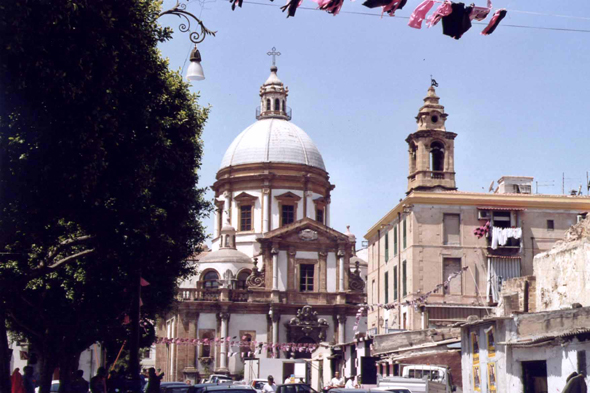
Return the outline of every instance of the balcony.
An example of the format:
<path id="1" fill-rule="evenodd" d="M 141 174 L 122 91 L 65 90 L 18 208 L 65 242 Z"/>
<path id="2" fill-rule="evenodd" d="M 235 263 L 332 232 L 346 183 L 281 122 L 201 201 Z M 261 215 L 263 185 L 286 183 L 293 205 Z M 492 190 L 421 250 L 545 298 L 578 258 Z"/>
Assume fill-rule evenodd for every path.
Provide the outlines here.
<path id="1" fill-rule="evenodd" d="M 177 295 L 178 301 L 185 302 L 212 302 L 227 301 L 239 303 L 245 302 L 254 303 L 266 303 L 273 302 L 272 291 L 267 290 L 227 289 L 179 288 Z M 334 292 L 280 292 L 279 297 L 279 302 L 285 304 L 361 304 L 366 302 L 366 294 L 350 291 L 342 295 Z"/>

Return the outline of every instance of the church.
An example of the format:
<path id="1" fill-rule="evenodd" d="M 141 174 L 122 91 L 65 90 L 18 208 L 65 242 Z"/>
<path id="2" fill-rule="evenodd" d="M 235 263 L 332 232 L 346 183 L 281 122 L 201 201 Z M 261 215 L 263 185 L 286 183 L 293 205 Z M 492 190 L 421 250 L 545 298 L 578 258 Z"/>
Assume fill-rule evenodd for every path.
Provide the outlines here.
<path id="1" fill-rule="evenodd" d="M 322 155 L 308 134 L 291 122 L 291 109 L 287 105 L 288 89 L 279 78 L 274 63 L 270 75 L 260 89 L 260 104 L 256 112 L 256 122 L 239 134 L 225 152 L 213 186 L 217 214 L 211 250 L 193 257 L 198 274 L 180 285 L 176 309 L 157 323 L 157 336 L 166 340 L 157 344 L 155 366 L 165 372 L 165 380 L 172 381 L 196 380 L 214 373 L 226 374 L 241 380 L 245 365 L 262 364 L 248 360 L 264 359 L 282 373 L 274 376 L 278 380 L 293 373 L 294 359 L 311 358 L 311 350 L 321 343 L 336 344 L 354 340 L 358 304 L 366 303 L 365 286 L 367 263 L 356 256 L 356 237 L 349 232 L 342 233 L 330 227 L 331 199 L 335 186 L 331 183 Z"/>

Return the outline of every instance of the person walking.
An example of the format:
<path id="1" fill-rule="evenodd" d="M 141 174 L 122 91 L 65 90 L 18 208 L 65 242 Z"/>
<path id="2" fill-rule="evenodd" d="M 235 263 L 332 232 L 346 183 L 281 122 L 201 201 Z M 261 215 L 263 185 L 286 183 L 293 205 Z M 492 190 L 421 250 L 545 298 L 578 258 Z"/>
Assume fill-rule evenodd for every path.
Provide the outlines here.
<path id="1" fill-rule="evenodd" d="M 71 384 L 71 389 L 72 393 L 88 393 L 89 389 L 89 382 L 84 379 L 83 377 L 84 371 L 82 370 L 77 370 L 75 376 L 75 377 Z"/>
<path id="2" fill-rule="evenodd" d="M 33 375 L 33 371 L 34 371 L 32 366 L 27 366 L 22 370 L 24 371 L 23 382 L 24 389 L 25 393 L 35 393 L 35 380 Z"/>
<path id="3" fill-rule="evenodd" d="M 270 374 L 267 378 L 267 382 L 262 388 L 262 392 L 265 393 L 275 393 L 277 390 L 277 386 L 274 382 L 274 377 L 271 375 Z"/>
<path id="4" fill-rule="evenodd" d="M 90 382 L 90 389 L 92 393 L 107 393 L 106 381 L 106 377 L 105 379 L 107 373 L 105 368 L 103 367 L 99 367 L 101 368 L 98 368 L 96 376 L 91 379 Z"/>
<path id="5" fill-rule="evenodd" d="M 160 382 L 164 375 L 164 373 L 156 374 L 155 368 L 151 367 L 148 371 L 148 383 L 146 391 L 146 393 L 160 393 Z"/>
<path id="6" fill-rule="evenodd" d="M 25 393 L 23 378 L 20 372 L 20 368 L 15 368 L 15 369 L 11 377 L 11 393 Z"/>

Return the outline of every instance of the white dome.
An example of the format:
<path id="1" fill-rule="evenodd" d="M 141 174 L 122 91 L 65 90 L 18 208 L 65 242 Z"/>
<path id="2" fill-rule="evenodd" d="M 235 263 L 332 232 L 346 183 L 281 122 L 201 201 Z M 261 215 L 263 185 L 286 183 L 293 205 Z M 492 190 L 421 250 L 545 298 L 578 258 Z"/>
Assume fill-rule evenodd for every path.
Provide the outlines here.
<path id="1" fill-rule="evenodd" d="M 271 118 L 257 121 L 239 134 L 226 151 L 221 164 L 221 168 L 245 164 L 269 162 L 302 164 L 319 168 L 325 170 L 323 159 L 318 149 L 309 136 L 301 129 L 287 120 Z"/>

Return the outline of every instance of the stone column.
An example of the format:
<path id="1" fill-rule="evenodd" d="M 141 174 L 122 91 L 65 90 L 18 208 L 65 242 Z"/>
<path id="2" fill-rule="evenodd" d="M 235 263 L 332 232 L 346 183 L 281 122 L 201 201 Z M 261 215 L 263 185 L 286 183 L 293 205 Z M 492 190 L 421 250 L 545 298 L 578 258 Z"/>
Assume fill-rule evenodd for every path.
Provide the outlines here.
<path id="1" fill-rule="evenodd" d="M 279 342 L 279 328 L 280 314 L 275 309 L 271 309 L 269 314 L 270 314 L 271 319 L 272 323 L 272 341 L 273 347 L 271 351 L 275 352 L 276 358 L 280 358 L 280 351 L 276 346 Z"/>
<path id="2" fill-rule="evenodd" d="M 271 249 L 271 253 L 273 260 L 272 283 L 272 290 L 274 291 L 278 291 L 278 255 L 279 251 L 275 248 L 274 247 Z"/>
<path id="3" fill-rule="evenodd" d="M 326 200 L 325 213 L 325 225 L 328 227 L 330 227 L 330 207 L 331 201 L 329 198 Z"/>
<path id="4" fill-rule="evenodd" d="M 344 292 L 345 290 L 345 281 L 344 276 L 345 278 L 344 265 L 344 258 L 345 254 L 344 250 L 340 249 L 339 249 L 337 253 L 339 264 L 339 280 L 338 291 L 340 292 Z"/>
<path id="5" fill-rule="evenodd" d="M 220 344 L 220 365 L 219 372 L 224 373 L 229 372 L 227 365 L 227 342 L 226 340 L 228 336 L 228 329 L 229 313 L 223 312 L 218 314 L 221 322 L 221 330 L 220 334 L 223 341 Z"/>
<path id="6" fill-rule="evenodd" d="M 225 192 L 223 193 L 224 199 L 224 205 L 222 215 L 223 213 L 222 220 L 222 227 L 227 222 L 231 222 L 230 219 L 229 212 L 230 214 L 230 192 Z"/>
<path id="7" fill-rule="evenodd" d="M 345 343 L 345 331 L 346 319 L 347 319 L 346 315 L 337 315 L 338 327 L 338 343 L 340 344 Z"/>
<path id="8" fill-rule="evenodd" d="M 269 221 L 271 218 L 272 211 L 271 206 L 270 193 L 270 189 L 266 188 L 264 189 L 263 190 L 264 205 L 263 216 L 263 233 L 267 233 L 270 229 Z"/>

